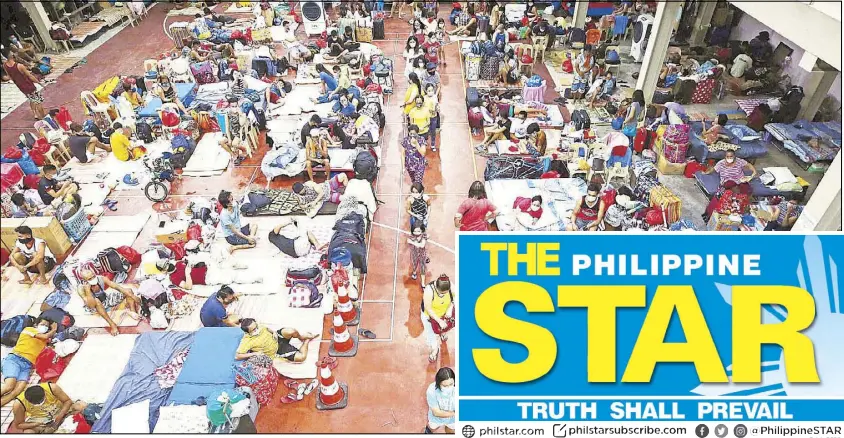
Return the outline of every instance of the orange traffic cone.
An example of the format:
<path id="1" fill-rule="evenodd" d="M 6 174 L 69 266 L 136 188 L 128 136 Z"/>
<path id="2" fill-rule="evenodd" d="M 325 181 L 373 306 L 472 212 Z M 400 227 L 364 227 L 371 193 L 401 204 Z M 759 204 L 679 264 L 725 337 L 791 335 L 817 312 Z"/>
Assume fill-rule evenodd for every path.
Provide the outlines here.
<path id="1" fill-rule="evenodd" d="M 333 318 L 333 338 L 329 348 L 329 355 L 337 357 L 351 357 L 356 355 L 358 348 L 358 336 L 348 331 L 345 323 L 339 311 L 335 310 Z"/>
<path id="2" fill-rule="evenodd" d="M 349 296 L 347 287 L 342 285 L 337 288 L 338 300 L 337 308 L 345 324 L 349 326 L 357 325 L 360 320 L 359 310 L 352 302 Z"/>
<path id="3" fill-rule="evenodd" d="M 319 381 L 320 386 L 316 404 L 317 410 L 332 410 L 345 408 L 348 404 L 348 386 L 344 383 L 337 382 L 330 369 L 327 364 L 323 364 L 320 370 Z"/>

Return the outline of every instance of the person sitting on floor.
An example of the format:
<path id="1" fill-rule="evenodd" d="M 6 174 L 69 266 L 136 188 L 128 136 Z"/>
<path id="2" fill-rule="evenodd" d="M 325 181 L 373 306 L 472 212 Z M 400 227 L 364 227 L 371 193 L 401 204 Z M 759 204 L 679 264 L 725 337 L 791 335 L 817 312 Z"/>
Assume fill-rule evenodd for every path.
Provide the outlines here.
<path id="1" fill-rule="evenodd" d="M 200 319 L 203 327 L 236 327 L 240 325 L 242 319 L 237 316 L 228 312 L 227 307 L 239 298 L 229 286 L 223 285 L 216 294 L 210 296 L 205 302 L 200 310 Z"/>
<path id="2" fill-rule="evenodd" d="M 46 209 L 40 210 L 36 204 L 31 199 L 27 199 L 23 192 L 18 192 L 11 195 L 12 209 L 12 218 L 23 218 L 35 216 L 49 216 L 53 214 L 52 210 Z"/>
<path id="3" fill-rule="evenodd" d="M 466 13 L 465 24 L 459 26 L 455 29 L 449 33 L 449 35 L 468 36 L 476 36 L 478 27 L 478 22 L 477 18 L 475 14 L 475 4 L 469 1 Z"/>
<path id="4" fill-rule="evenodd" d="M 86 311 L 92 314 L 96 314 L 105 319 L 110 328 L 109 333 L 114 336 L 119 334 L 117 323 L 112 320 L 107 312 L 126 301 L 129 312 L 129 316 L 136 320 L 140 319 L 140 300 L 131 289 L 116 283 L 107 277 L 97 275 L 91 270 L 87 269 L 79 273 L 83 283 L 79 289 L 79 293 L 83 299 Z"/>
<path id="5" fill-rule="evenodd" d="M 357 107 L 350 101 L 348 95 L 344 93 L 345 94 L 340 95 L 336 105 L 338 108 L 335 112 L 340 116 L 344 116 L 349 117 L 357 111 Z"/>
<path id="6" fill-rule="evenodd" d="M 321 166 L 324 168 L 326 179 L 330 179 L 331 168 L 330 165 L 330 158 L 326 141 L 321 141 L 321 129 L 316 128 L 311 131 L 311 134 L 307 141 L 305 146 L 306 160 L 306 170 L 310 180 L 314 182 L 314 167 Z"/>
<path id="7" fill-rule="evenodd" d="M 768 222 L 764 230 L 765 231 L 789 231 L 795 224 L 799 216 L 803 211 L 803 206 L 799 205 L 796 199 L 792 199 L 787 201 L 784 206 L 781 204 L 774 206 L 772 214 L 773 219 Z"/>
<path id="8" fill-rule="evenodd" d="M 338 84 L 340 72 L 339 66 L 334 66 L 333 70 L 334 74 L 330 73 L 323 64 L 316 64 L 315 69 L 321 81 L 321 92 L 322 94 L 315 99 L 311 99 L 315 103 L 326 103 L 332 100 L 339 90 L 338 89 Z"/>
<path id="9" fill-rule="evenodd" d="M 534 122 L 529 124 L 526 130 L 527 138 L 528 142 L 532 144 L 539 156 L 545 156 L 546 154 L 548 144 L 547 139 L 546 133 L 540 128 L 538 124 Z"/>
<path id="10" fill-rule="evenodd" d="M 603 79 L 599 79 L 594 81 L 586 97 L 588 98 L 590 107 L 594 107 L 595 101 L 605 101 L 610 100 L 615 88 L 616 82 L 611 72 L 607 71 Z"/>
<path id="11" fill-rule="evenodd" d="M 87 408 L 87 403 L 80 401 L 75 402 L 55 383 L 47 382 L 31 386 L 15 399 L 12 409 L 13 415 L 12 426 L 23 433 L 54 434 L 68 416 L 83 412 Z"/>
<path id="12" fill-rule="evenodd" d="M 220 219 L 223 235 L 225 239 L 230 245 L 230 251 L 232 252 L 243 249 L 254 248 L 256 244 L 257 225 L 253 224 L 241 225 L 241 216 L 239 207 L 236 202 L 232 199 L 232 194 L 224 189 L 217 198 L 223 209 L 220 215 Z"/>
<path id="13" fill-rule="evenodd" d="M 726 151 L 724 159 L 717 162 L 714 166 L 703 171 L 704 174 L 710 174 L 716 171 L 720 177 L 719 192 L 711 199 L 703 215 L 704 222 L 708 222 L 713 211 L 718 207 L 723 191 L 729 188 L 734 192 L 740 193 L 744 195 L 749 195 L 753 192 L 749 182 L 758 175 L 754 166 L 743 159 L 735 157 L 735 151 Z M 745 169 L 750 170 L 751 176 L 745 176 Z"/>
<path id="14" fill-rule="evenodd" d="M 132 132 L 129 127 L 124 127 L 121 123 L 117 122 L 112 125 L 114 131 L 110 137 L 110 142 L 111 150 L 117 160 L 124 161 L 137 160 L 143 156 L 146 151 L 144 147 L 138 144 L 133 143 L 130 138 Z"/>
<path id="15" fill-rule="evenodd" d="M 31 373 L 37 358 L 46 347 L 58 330 L 57 324 L 46 320 L 39 320 L 34 327 L 28 327 L 23 329 L 12 351 L 0 364 L 0 371 L 3 377 L 2 386 L 0 390 L 0 406 L 5 406 L 10 402 L 23 393 L 29 381 Z"/>
<path id="16" fill-rule="evenodd" d="M 218 143 L 227 152 L 234 158 L 234 165 L 240 165 L 247 157 L 249 153 L 248 146 L 248 129 L 249 123 L 239 104 L 239 99 L 232 95 L 227 98 L 228 108 L 219 110 L 225 116 L 227 121 L 224 132 Z"/>
<path id="17" fill-rule="evenodd" d="M 700 138 L 708 145 L 714 144 L 716 142 L 720 139 L 724 130 L 724 126 L 728 123 L 728 118 L 726 114 L 719 114 L 717 120 L 709 129 L 705 129 L 700 135 Z"/>
<path id="18" fill-rule="evenodd" d="M 68 195 L 77 193 L 79 186 L 70 180 L 60 182 L 56 179 L 57 173 L 57 168 L 53 165 L 47 164 L 42 167 L 42 176 L 38 183 L 38 192 L 43 203 L 48 206 L 52 205 L 56 199 L 61 199 Z"/>
<path id="19" fill-rule="evenodd" d="M 599 226 L 603 219 L 606 210 L 606 206 L 603 200 L 599 196 L 601 188 L 598 184 L 591 182 L 587 188 L 587 194 L 578 200 L 570 218 L 570 222 L 567 226 L 567 231 L 597 231 Z"/>
<path id="20" fill-rule="evenodd" d="M 503 113 L 499 113 L 498 115 L 496 124 L 490 127 L 484 129 L 485 133 L 485 138 L 481 146 L 481 150 L 485 151 L 493 142 L 500 140 L 510 140 L 511 136 L 510 130 L 512 123 L 507 115 Z"/>
<path id="21" fill-rule="evenodd" d="M 265 327 L 260 325 L 252 318 L 243 318 L 240 325 L 245 334 L 236 351 L 235 360 L 244 360 L 254 356 L 263 355 L 273 359 L 277 356 L 286 361 L 294 363 L 301 363 L 306 360 L 308 353 L 308 348 L 311 340 L 316 339 L 319 335 L 307 333 L 300 333 L 294 328 L 283 328 L 274 333 Z M 303 345 L 297 348 L 291 344 L 291 339 L 298 339 Z"/>
<path id="22" fill-rule="evenodd" d="M 304 211 L 309 212 L 308 216 L 314 217 L 325 202 L 329 202 L 338 204 L 348 182 L 348 176 L 344 173 L 339 173 L 326 182 L 320 184 L 313 181 L 307 181 L 303 183 L 298 182 L 293 184 L 293 192 L 299 196 L 301 209 Z"/>
<path id="23" fill-rule="evenodd" d="M 327 247 L 329 243 L 321 244 L 313 234 L 309 231 L 295 218 L 282 218 L 280 222 L 269 234 L 268 239 L 274 245 L 285 255 L 295 258 L 304 257 L 313 250 L 319 252 L 324 251 Z"/>
<path id="24" fill-rule="evenodd" d="M 74 122 L 70 124 L 71 135 L 68 140 L 70 153 L 82 163 L 87 163 L 94 158 L 95 151 L 99 149 L 107 152 L 111 152 L 111 146 L 100 141 L 97 137 L 90 133 L 85 132 L 80 124 Z"/>
<path id="25" fill-rule="evenodd" d="M 10 263 L 24 276 L 18 283 L 32 285 L 33 281 L 29 274 L 37 274 L 36 278 L 40 284 L 48 284 L 49 280 L 46 275 L 56 266 L 56 259 L 43 239 L 33 237 L 33 233 L 31 228 L 25 225 L 21 225 L 14 229 L 18 238 L 10 255 Z"/>
<path id="26" fill-rule="evenodd" d="M 536 225 L 540 219 L 543 213 L 542 202 L 542 198 L 539 194 L 530 198 L 528 198 L 519 196 L 514 200 L 513 209 L 520 213 L 524 213 L 531 217 L 532 224 Z"/>

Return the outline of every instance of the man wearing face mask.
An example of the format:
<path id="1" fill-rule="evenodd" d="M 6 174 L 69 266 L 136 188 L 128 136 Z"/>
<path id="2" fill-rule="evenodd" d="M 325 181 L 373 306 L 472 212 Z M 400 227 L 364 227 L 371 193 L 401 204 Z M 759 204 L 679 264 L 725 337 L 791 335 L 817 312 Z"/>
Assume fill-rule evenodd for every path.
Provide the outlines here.
<path id="1" fill-rule="evenodd" d="M 257 225 L 253 224 L 241 225 L 241 219 L 239 207 L 236 202 L 232 199 L 232 193 L 223 190 L 217 198 L 223 208 L 220 214 L 220 218 L 223 234 L 227 242 L 231 245 L 230 250 L 232 252 L 243 249 L 254 248 L 256 244 L 256 239 Z"/>
<path id="2" fill-rule="evenodd" d="M 37 274 L 37 279 L 40 284 L 47 284 L 49 281 L 46 275 L 56 266 L 55 258 L 43 239 L 33 237 L 31 228 L 27 226 L 23 225 L 15 229 L 18 238 L 14 248 L 10 256 L 10 262 L 24 277 L 18 283 L 30 285 L 33 281 L 29 274 Z"/>
<path id="3" fill-rule="evenodd" d="M 42 175 L 38 183 L 38 193 L 43 203 L 48 206 L 52 204 L 55 199 L 61 199 L 68 195 L 76 193 L 79 187 L 70 180 L 61 182 L 56 179 L 57 175 L 57 169 L 54 165 L 47 164 L 42 167 Z"/>
<path id="4" fill-rule="evenodd" d="M 303 257 L 310 253 L 313 250 L 320 252 L 327 248 L 328 244 L 321 244 L 316 237 L 295 219 L 291 218 L 283 218 L 281 223 L 274 228 L 269 234 L 268 239 L 272 243 L 283 253 L 288 256 L 296 258 Z"/>
<path id="5" fill-rule="evenodd" d="M 567 227 L 567 231 L 597 231 L 599 225 L 603 220 L 606 209 L 604 201 L 598 197 L 601 187 L 595 183 L 590 183 L 587 189 L 587 194 L 582 199 L 578 201 L 571 215 L 570 222 Z"/>
<path id="6" fill-rule="evenodd" d="M 229 314 L 227 307 L 237 300 L 238 296 L 234 292 L 229 286 L 222 286 L 216 294 L 210 296 L 203 305 L 200 310 L 200 319 L 204 327 L 235 327 L 240 325 L 241 319 L 237 315 Z"/>
<path id="7" fill-rule="evenodd" d="M 35 327 L 26 327 L 20 334 L 17 342 L 11 353 L 5 358 L 0 366 L 3 378 L 2 386 L 0 390 L 1 397 L 0 406 L 4 406 L 23 392 L 28 383 L 34 362 L 48 344 L 57 331 L 57 324 L 44 320 L 39 320 Z"/>
<path id="8" fill-rule="evenodd" d="M 12 423 L 14 428 L 25 433 L 55 433 L 66 417 L 84 411 L 88 404 L 81 401 L 73 402 L 70 398 L 57 384 L 48 382 L 31 386 L 18 396 L 12 408 L 14 416 Z"/>
<path id="9" fill-rule="evenodd" d="M 84 270 L 79 274 L 84 283 L 79 290 L 85 304 L 85 309 L 88 313 L 100 315 L 109 325 L 109 332 L 113 337 L 119 334 L 117 325 L 109 316 L 108 311 L 120 305 L 125 300 L 130 311 L 129 316 L 134 319 L 140 319 L 140 299 L 134 294 L 132 290 L 116 283 L 106 277 L 96 275 L 92 270 Z"/>
<path id="10" fill-rule="evenodd" d="M 292 328 L 283 328 L 274 333 L 265 327 L 259 325 L 253 318 L 244 318 L 239 325 L 245 334 L 236 352 L 235 360 L 244 360 L 254 356 L 264 355 L 272 359 L 278 356 L 287 361 L 295 363 L 304 362 L 307 356 L 310 341 L 317 338 L 317 334 L 301 333 Z M 291 339 L 298 339 L 302 343 L 301 347 L 296 347 L 291 344 Z"/>

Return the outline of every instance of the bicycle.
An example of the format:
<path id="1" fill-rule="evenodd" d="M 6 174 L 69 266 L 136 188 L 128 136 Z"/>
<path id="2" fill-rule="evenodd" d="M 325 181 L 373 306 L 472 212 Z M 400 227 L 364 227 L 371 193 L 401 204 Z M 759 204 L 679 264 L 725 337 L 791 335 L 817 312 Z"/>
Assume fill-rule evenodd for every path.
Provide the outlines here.
<path id="1" fill-rule="evenodd" d="M 145 167 L 150 175 L 150 180 L 144 188 L 144 194 L 150 201 L 159 202 L 166 200 L 169 195 L 170 185 L 175 178 L 175 174 L 170 161 L 171 154 L 165 151 L 160 158 L 152 158 L 148 155 L 143 158 L 143 163 Z"/>

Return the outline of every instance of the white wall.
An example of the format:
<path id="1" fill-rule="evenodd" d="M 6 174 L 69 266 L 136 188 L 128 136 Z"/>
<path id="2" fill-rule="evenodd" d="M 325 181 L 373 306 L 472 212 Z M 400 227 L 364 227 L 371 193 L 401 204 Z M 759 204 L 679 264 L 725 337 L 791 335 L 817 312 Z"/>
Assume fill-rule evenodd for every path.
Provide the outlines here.
<path id="1" fill-rule="evenodd" d="M 784 72 L 791 77 L 793 85 L 803 85 L 807 72 L 798 65 L 805 52 L 805 50 L 793 42 L 787 39 L 772 30 L 753 17 L 747 14 L 743 14 L 737 26 L 733 28 L 730 38 L 732 40 L 749 41 L 762 31 L 768 31 L 770 35 L 770 42 L 774 50 L 780 42 L 788 46 L 794 50 L 790 67 Z M 842 92 L 841 73 L 839 72 L 829 94 L 835 98 L 838 102 L 841 102 Z"/>

